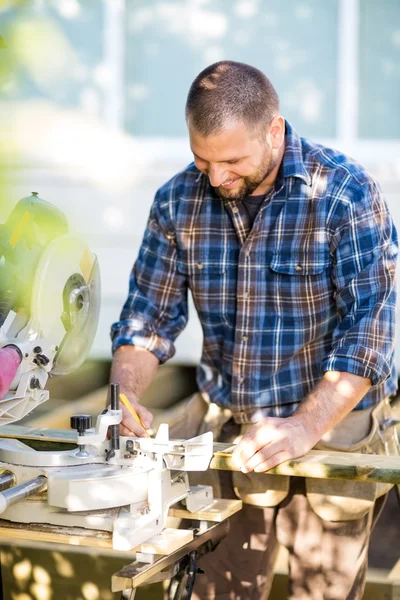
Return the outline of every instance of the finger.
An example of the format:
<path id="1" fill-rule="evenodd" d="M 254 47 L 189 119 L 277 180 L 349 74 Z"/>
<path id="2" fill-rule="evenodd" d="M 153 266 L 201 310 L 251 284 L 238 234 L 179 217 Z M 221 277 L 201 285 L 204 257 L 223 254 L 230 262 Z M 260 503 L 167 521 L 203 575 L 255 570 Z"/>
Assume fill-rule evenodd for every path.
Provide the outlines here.
<path id="1" fill-rule="evenodd" d="M 147 429 L 150 427 L 153 419 L 153 416 L 151 412 L 141 404 L 132 404 L 139 417 L 143 424 L 143 426 Z"/>
<path id="2" fill-rule="evenodd" d="M 125 427 L 121 422 L 120 427 L 120 435 L 123 436 L 132 436 L 137 437 L 137 435 L 127 427 Z"/>
<path id="3" fill-rule="evenodd" d="M 284 450 L 284 446 L 280 443 L 274 443 L 263 447 L 258 451 L 245 463 L 241 467 L 241 471 L 245 473 L 250 472 L 254 470 L 261 464 L 267 460 L 274 455 Z"/>
<path id="4" fill-rule="evenodd" d="M 280 464 L 286 461 L 292 459 L 289 453 L 285 451 L 281 451 L 268 458 L 268 459 L 258 465 L 253 471 L 257 473 L 266 472 Z"/>
<path id="5" fill-rule="evenodd" d="M 141 426 L 138 422 L 124 406 L 122 406 L 122 417 L 121 424 L 132 433 L 129 435 L 134 435 L 138 437 L 143 437 L 148 436 L 145 428 Z"/>
<path id="6" fill-rule="evenodd" d="M 248 430 L 238 443 L 232 455 L 233 462 L 240 467 L 245 464 L 260 450 L 267 445 L 265 431 L 262 433 L 260 424 L 256 424 Z"/>
<path id="7" fill-rule="evenodd" d="M 128 426 L 127 426 L 122 422 L 121 421 L 120 428 L 120 435 L 122 436 L 135 437 L 143 437 L 147 438 L 149 437 L 146 431 L 138 426 L 137 430 L 133 430 Z"/>

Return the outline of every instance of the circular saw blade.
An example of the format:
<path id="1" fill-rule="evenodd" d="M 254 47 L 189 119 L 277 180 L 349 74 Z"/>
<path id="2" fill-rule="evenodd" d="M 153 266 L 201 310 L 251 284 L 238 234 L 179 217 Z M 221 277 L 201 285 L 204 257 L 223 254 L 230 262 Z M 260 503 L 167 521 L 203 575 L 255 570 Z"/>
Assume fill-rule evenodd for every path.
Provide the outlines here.
<path id="1" fill-rule="evenodd" d="M 54 374 L 66 374 L 80 366 L 90 350 L 97 328 L 100 305 L 100 274 L 97 258 L 81 240 L 72 236 L 62 236 L 52 241 L 42 255 L 35 274 L 32 293 L 31 314 L 38 326 L 41 338 L 49 344 L 58 348 L 51 371 Z"/>

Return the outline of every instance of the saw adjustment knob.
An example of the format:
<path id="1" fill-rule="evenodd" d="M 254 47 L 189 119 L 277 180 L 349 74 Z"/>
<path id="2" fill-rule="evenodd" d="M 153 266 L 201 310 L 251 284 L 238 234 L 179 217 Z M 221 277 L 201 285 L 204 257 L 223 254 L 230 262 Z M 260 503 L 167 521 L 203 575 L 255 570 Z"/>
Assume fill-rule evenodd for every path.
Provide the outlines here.
<path id="1" fill-rule="evenodd" d="M 92 424 L 92 419 L 90 415 L 84 414 L 77 415 L 71 416 L 70 423 L 71 429 L 76 429 L 79 435 L 83 435 L 85 431 L 91 428 Z"/>

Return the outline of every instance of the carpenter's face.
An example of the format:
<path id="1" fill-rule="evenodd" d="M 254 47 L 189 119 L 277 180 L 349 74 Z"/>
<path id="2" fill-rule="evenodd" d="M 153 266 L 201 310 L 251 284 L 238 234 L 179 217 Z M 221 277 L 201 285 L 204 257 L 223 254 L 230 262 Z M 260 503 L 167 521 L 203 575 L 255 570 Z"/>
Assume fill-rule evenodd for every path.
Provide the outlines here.
<path id="1" fill-rule="evenodd" d="M 189 129 L 190 141 L 195 163 L 198 169 L 207 175 L 217 194 L 225 200 L 240 200 L 251 194 L 264 194 L 263 183 L 277 166 L 277 153 L 273 148 L 270 131 L 266 131 L 264 136 L 256 135 L 248 129 L 247 125 L 243 123 L 236 123 L 217 134 L 203 137 L 190 127 L 189 122 Z"/>

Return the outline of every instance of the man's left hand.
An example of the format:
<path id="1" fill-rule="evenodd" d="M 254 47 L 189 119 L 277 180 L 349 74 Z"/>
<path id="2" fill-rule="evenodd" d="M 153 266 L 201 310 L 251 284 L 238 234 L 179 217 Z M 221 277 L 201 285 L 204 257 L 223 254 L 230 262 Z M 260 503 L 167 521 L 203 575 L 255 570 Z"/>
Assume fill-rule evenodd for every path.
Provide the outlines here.
<path id="1" fill-rule="evenodd" d="M 305 425 L 302 419 L 294 417 L 281 418 L 269 417 L 261 420 L 247 431 L 238 444 L 232 455 L 233 462 L 240 467 L 242 472 L 247 473 L 252 471 L 259 472 L 265 472 L 283 462 L 306 454 L 318 441 L 318 435 L 310 428 Z"/>

